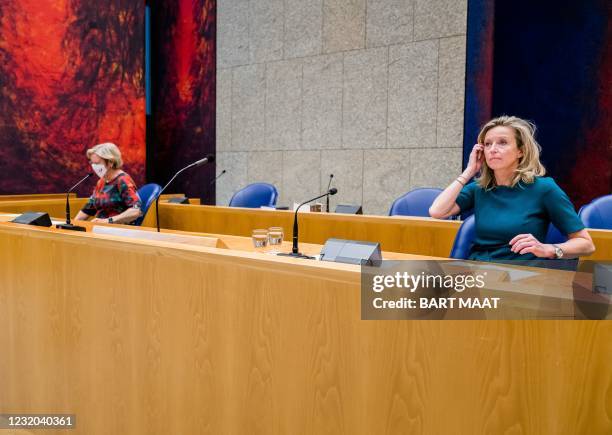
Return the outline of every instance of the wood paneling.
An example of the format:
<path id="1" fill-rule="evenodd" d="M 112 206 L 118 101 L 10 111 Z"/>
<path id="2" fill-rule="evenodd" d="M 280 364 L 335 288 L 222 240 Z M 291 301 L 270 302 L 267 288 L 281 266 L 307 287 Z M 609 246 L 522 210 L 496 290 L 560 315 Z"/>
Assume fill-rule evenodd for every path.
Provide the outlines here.
<path id="1" fill-rule="evenodd" d="M 65 198 L 47 199 L 17 200 L 12 200 L 0 201 L 0 212 L 11 213 L 38 212 L 44 212 L 49 213 L 50 216 L 65 220 L 66 209 L 65 205 L 66 203 Z M 78 210 L 84 206 L 88 199 L 86 198 L 70 198 L 71 213 L 73 217 L 77 214 Z"/>
<path id="2" fill-rule="evenodd" d="M 367 216 L 318 213 L 305 213 L 299 215 L 299 240 L 307 243 L 322 244 L 331 237 L 355 240 L 380 242 L 382 249 L 386 251 L 440 257 L 448 257 L 461 222 L 414 217 Z M 160 201 L 160 222 L 162 228 L 186 231 L 245 236 L 250 236 L 253 229 L 280 226 L 285 229 L 285 240 L 290 240 L 293 226 L 293 212 L 211 206 L 170 204 Z M 28 211 L 43 211 L 59 219 L 65 219 L 65 201 L 57 199 L 41 200 L 13 201 L 0 201 L 0 212 L 13 213 L 22 213 Z M 585 258 L 591 260 L 612 260 L 612 231 L 589 229 L 597 250 L 594 255 Z M 143 223 L 144 227 L 155 227 L 155 208 L 153 205 Z M 85 198 L 71 199 L 72 216 L 87 202 Z"/>
<path id="3" fill-rule="evenodd" d="M 65 200 L 66 196 L 66 193 L 59 193 L 55 194 L 34 194 L 12 195 L 0 195 L 0 201 L 16 201 L 29 200 L 52 199 L 61 199 Z M 76 198 L 76 193 L 69 193 L 70 198 Z"/>
<path id="4" fill-rule="evenodd" d="M 331 237 L 346 239 L 380 242 L 383 250 L 433 256 L 448 256 L 452 247 L 453 240 L 460 223 L 455 221 L 444 221 L 422 218 L 349 215 L 329 213 L 299 213 L 299 241 L 321 244 Z M 160 204 L 160 225 L 165 228 L 221 234 L 228 234 L 250 236 L 253 229 L 280 226 L 285 229 L 285 239 L 290 241 L 292 232 L 294 213 L 290 211 L 281 211 L 207 206 Z"/>
<path id="5" fill-rule="evenodd" d="M 90 435 L 116 433 L 143 434 L 324 434 L 439 434 L 520 433 L 591 434 L 612 433 L 612 322 L 596 321 L 360 321 L 360 276 L 358 267 L 267 256 L 255 253 L 141 240 L 111 240 L 103 236 L 0 224 L 0 379 L 4 379 L 0 403 L 1 412 L 60 412 L 77 414 L 77 433 Z"/>
<path id="6" fill-rule="evenodd" d="M 317 213 L 299 213 L 299 240 L 310 243 L 323 244 L 327 239 L 332 238 L 380 242 L 383 250 L 387 251 L 439 257 L 448 257 L 461 222 L 417 217 L 398 217 Z M 160 204 L 160 221 L 163 228 L 219 234 L 227 234 L 250 236 L 253 229 L 280 226 L 285 229 L 285 240 L 291 240 L 294 212 L 284 211 L 207 206 Z M 612 230 L 589 230 L 597 249 L 594 255 L 584 258 L 591 260 L 612 260 Z M 144 224 L 155 223 L 154 209 Z"/>

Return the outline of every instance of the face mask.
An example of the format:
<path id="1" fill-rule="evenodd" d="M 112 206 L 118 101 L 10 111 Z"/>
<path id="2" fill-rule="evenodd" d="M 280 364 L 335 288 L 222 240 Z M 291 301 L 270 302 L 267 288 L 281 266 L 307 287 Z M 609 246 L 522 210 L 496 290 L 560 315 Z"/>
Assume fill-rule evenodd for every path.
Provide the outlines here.
<path id="1" fill-rule="evenodd" d="M 96 163 L 92 163 L 91 166 L 93 170 L 99 178 L 103 178 L 107 172 L 107 168 L 104 164 Z"/>

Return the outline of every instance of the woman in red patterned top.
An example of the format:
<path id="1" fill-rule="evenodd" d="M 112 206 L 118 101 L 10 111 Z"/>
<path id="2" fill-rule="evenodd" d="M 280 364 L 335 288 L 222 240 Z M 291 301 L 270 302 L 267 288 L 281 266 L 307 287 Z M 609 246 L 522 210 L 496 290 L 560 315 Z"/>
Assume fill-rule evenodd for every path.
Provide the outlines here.
<path id="1" fill-rule="evenodd" d="M 76 215 L 75 220 L 84 220 L 94 216 L 93 222 L 108 223 L 118 223 L 127 224 L 138 218 L 141 214 L 141 201 L 137 193 L 136 185 L 130 176 L 121 170 L 123 163 L 120 150 L 114 143 L 101 143 L 90 149 L 86 153 L 93 170 L 99 178 L 92 195 L 81 211 Z"/>

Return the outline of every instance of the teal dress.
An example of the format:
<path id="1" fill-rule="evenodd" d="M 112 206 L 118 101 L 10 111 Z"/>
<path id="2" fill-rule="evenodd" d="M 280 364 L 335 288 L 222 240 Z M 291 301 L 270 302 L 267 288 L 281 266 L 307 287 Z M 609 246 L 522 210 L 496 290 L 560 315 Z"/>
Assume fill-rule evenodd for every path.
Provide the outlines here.
<path id="1" fill-rule="evenodd" d="M 509 243 L 516 235 L 530 233 L 543 244 L 551 221 L 563 234 L 573 233 L 586 228 L 577 215 L 569 198 L 553 179 L 548 177 L 536 177 L 533 183 L 518 183 L 515 187 L 499 186 L 486 191 L 475 182 L 468 183 L 461 191 L 456 201 L 462 212 L 474 209 L 476 235 L 469 259 L 483 261 L 510 260 L 532 260 L 536 258 L 532 253 L 521 255 L 512 252 Z"/>

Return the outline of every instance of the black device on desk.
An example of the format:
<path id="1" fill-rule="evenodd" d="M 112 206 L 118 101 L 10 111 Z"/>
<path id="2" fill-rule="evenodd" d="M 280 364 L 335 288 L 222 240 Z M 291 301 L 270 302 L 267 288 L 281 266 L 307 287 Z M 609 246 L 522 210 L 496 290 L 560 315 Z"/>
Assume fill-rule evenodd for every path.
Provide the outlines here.
<path id="1" fill-rule="evenodd" d="M 14 218 L 11 222 L 15 223 L 31 225 L 36 226 L 51 227 L 52 223 L 50 217 L 48 213 L 38 212 L 26 212 Z"/>
<path id="2" fill-rule="evenodd" d="M 362 206 L 360 205 L 354 205 L 338 204 L 335 209 L 335 213 L 348 214 L 357 214 L 362 215 L 363 213 Z"/>
<path id="3" fill-rule="evenodd" d="M 356 241 L 332 238 L 327 240 L 321 252 L 321 261 L 327 261 L 371 266 L 379 266 L 382 260 L 380 245 L 379 243 L 363 241 Z"/>

